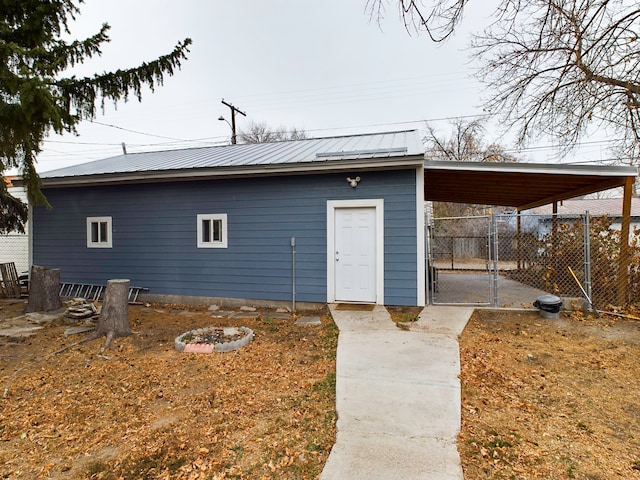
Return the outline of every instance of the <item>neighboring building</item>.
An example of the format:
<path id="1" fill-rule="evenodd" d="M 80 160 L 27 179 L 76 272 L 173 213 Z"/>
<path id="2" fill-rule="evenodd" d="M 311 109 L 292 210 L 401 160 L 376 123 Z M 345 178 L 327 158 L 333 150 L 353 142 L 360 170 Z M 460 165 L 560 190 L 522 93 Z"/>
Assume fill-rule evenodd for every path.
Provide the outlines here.
<path id="1" fill-rule="evenodd" d="M 587 211 L 590 217 L 608 217 L 612 222 L 612 228 L 620 229 L 622 221 L 622 198 L 604 198 L 598 199 L 579 198 L 560 201 L 557 205 L 557 215 L 559 220 L 564 222 L 582 219 Z M 540 236 L 552 231 L 553 206 L 549 204 L 522 212 L 522 219 L 523 229 L 529 231 L 537 231 Z M 640 227 L 640 198 L 633 197 L 631 201 L 630 232 Z"/>
<path id="2" fill-rule="evenodd" d="M 29 248 L 28 225 L 25 225 L 25 233 L 15 232 L 11 232 L 7 234 L 0 234 L 0 263 L 15 263 L 17 272 L 20 273 L 28 271 L 29 267 Z M 8 190 L 11 195 L 25 202 L 27 201 L 27 196 L 24 188 L 13 185 L 12 181 L 14 181 L 16 177 L 5 177 L 4 180 L 8 185 Z"/>
<path id="3" fill-rule="evenodd" d="M 32 208 L 33 263 L 61 270 L 62 282 L 105 284 L 108 279 L 128 278 L 132 285 L 149 288 L 149 295 L 242 299 L 285 302 L 295 299 L 299 302 L 366 302 L 391 305 L 424 305 L 424 150 L 417 131 L 398 132 L 257 144 L 244 144 L 159 152 L 130 154 L 42 173 L 43 190 L 53 209 Z"/>

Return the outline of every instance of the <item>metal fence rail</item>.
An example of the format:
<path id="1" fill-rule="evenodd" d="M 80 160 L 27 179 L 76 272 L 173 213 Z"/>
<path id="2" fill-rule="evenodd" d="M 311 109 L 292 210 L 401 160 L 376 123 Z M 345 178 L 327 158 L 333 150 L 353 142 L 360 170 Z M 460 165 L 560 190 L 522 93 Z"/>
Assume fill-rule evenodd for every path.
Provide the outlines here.
<path id="1" fill-rule="evenodd" d="M 595 307 L 602 309 L 608 306 L 640 305 L 640 238 L 636 232 L 632 232 L 629 239 L 630 247 L 625 269 L 620 267 L 620 229 L 612 220 L 605 217 L 593 217 L 587 212 L 581 215 L 552 215 L 500 214 L 489 217 L 431 218 L 428 223 L 427 258 L 428 278 L 438 280 L 429 284 L 428 297 L 432 303 L 438 303 L 447 297 L 443 287 L 449 273 L 488 273 L 486 288 L 475 304 L 491 303 L 497 306 L 500 302 L 499 279 L 508 279 L 541 291 L 563 297 L 588 298 Z M 478 277 L 468 276 L 462 278 L 471 286 Z M 625 275 L 624 290 L 620 289 L 619 274 Z"/>

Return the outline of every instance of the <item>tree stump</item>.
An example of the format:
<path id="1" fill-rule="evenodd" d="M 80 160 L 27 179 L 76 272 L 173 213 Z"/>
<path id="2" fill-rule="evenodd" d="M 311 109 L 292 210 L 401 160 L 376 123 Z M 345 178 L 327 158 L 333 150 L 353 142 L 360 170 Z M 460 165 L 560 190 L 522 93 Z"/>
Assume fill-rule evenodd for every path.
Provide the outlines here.
<path id="1" fill-rule="evenodd" d="M 52 311 L 62 308 L 62 303 L 60 297 L 60 269 L 51 269 L 41 266 L 33 265 L 31 269 L 28 304 L 24 312 Z"/>
<path id="2" fill-rule="evenodd" d="M 128 297 L 130 286 L 130 280 L 120 279 L 108 281 L 101 312 L 95 334 L 91 337 L 98 338 L 105 335 L 107 336 L 103 349 L 107 348 L 113 338 L 123 337 L 131 335 L 132 333 L 128 320 Z"/>

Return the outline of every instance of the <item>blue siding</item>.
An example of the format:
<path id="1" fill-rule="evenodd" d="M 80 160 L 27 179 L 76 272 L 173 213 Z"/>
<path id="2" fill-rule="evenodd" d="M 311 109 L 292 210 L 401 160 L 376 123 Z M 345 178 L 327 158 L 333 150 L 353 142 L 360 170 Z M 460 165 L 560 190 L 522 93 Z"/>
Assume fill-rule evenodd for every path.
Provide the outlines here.
<path id="1" fill-rule="evenodd" d="M 34 263 L 60 269 L 63 281 L 104 283 L 111 278 L 129 278 L 134 285 L 151 288 L 149 293 L 200 296 L 263 299 L 288 301 L 291 297 L 291 258 L 290 237 L 296 237 L 296 288 L 298 301 L 325 302 L 326 298 L 327 200 L 338 200 L 383 198 L 385 203 L 385 304 L 416 305 L 417 287 L 415 169 L 381 172 L 361 172 L 143 184 L 46 189 L 45 193 L 53 209 L 35 208 L 33 236 Z M 197 249 L 196 244 L 196 214 L 226 213 L 228 217 L 228 249 Z M 86 218 L 90 216 L 111 216 L 113 220 L 113 249 L 87 249 L 86 244 Z M 364 178 L 356 190 L 351 188 L 344 179 L 352 173 Z"/>

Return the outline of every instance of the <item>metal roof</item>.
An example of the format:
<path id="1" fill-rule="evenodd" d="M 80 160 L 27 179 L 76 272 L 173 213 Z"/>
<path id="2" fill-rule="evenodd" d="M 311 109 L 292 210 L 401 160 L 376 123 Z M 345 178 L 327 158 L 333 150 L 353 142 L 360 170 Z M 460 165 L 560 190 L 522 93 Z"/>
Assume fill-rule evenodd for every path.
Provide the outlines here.
<path id="1" fill-rule="evenodd" d="M 425 200 L 446 202 L 469 203 L 515 207 L 523 210 L 612 188 L 624 186 L 626 178 L 638 176 L 637 167 L 621 166 L 598 166 L 520 163 L 492 163 L 433 161 L 426 160 L 424 164 L 425 168 Z"/>
<path id="2" fill-rule="evenodd" d="M 424 148 L 417 130 L 401 131 L 253 144 L 243 144 L 128 154 L 41 173 L 44 186 L 65 186 L 110 183 L 142 182 L 235 176 L 302 173 L 306 172 L 393 168 L 424 165 L 425 200 L 507 206 L 515 207 L 522 210 L 625 185 L 625 179 L 638 176 L 636 167 L 520 163 L 491 163 L 436 161 L 424 160 Z"/>
<path id="3" fill-rule="evenodd" d="M 579 216 L 588 211 L 591 216 L 606 216 L 616 218 L 621 216 L 623 198 L 611 198 L 589 199 L 582 198 L 576 199 L 564 200 L 558 203 L 557 212 L 559 215 L 570 216 Z M 551 215 L 553 210 L 552 204 L 548 204 L 523 212 L 539 215 Z M 630 213 L 631 217 L 640 217 L 640 198 L 631 198 L 631 209 Z"/>
<path id="4" fill-rule="evenodd" d="M 99 177 L 108 177 L 114 180 L 142 180 L 145 176 L 156 178 L 170 178 L 220 174 L 266 173 L 284 170 L 308 170 L 349 167 L 365 159 L 370 167 L 409 160 L 414 164 L 420 164 L 424 157 L 424 147 L 416 130 L 402 131 L 264 143 L 232 145 L 127 154 L 41 173 L 44 185 L 56 184 L 56 179 L 74 179 L 74 183 Z"/>

